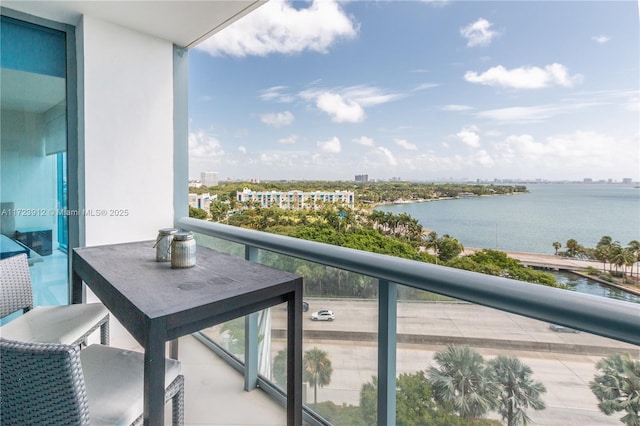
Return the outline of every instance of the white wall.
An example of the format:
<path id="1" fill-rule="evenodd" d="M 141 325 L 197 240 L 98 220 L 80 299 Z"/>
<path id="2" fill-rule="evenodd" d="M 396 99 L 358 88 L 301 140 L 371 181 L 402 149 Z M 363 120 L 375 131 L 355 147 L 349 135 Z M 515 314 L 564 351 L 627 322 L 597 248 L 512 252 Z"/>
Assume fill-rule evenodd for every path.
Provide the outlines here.
<path id="1" fill-rule="evenodd" d="M 142 240 L 155 239 L 158 229 L 173 226 L 173 47 L 170 43 L 93 18 L 84 16 L 77 29 L 80 126 L 80 186 L 85 209 L 92 215 L 85 216 L 84 246 Z M 125 216 L 114 216 L 119 212 Z M 106 212 L 106 216 L 96 214 Z"/>

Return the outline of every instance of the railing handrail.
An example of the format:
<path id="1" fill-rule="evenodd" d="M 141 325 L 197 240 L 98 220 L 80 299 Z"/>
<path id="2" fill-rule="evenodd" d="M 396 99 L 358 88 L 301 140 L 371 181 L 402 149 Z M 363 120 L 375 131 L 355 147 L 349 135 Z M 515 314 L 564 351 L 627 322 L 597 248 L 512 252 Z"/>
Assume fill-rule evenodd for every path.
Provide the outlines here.
<path id="1" fill-rule="evenodd" d="M 539 320 L 562 325 L 598 335 L 640 346 L 640 304 L 616 300 L 493 276 L 379 254 L 242 228 L 185 217 L 175 221 L 178 227 L 218 238 L 333 267 L 358 273 L 379 279 L 439 294 Z"/>

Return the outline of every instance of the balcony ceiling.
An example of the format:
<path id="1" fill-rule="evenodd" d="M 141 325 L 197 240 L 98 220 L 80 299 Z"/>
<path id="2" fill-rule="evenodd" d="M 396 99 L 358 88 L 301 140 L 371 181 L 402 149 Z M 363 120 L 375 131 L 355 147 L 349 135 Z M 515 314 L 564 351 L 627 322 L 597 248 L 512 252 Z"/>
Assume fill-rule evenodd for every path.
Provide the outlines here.
<path id="1" fill-rule="evenodd" d="M 179 46 L 189 48 L 194 46 L 266 2 L 268 0 L 162 1 L 40 1 L 2 0 L 2 6 L 11 9 L 56 21 L 76 25 L 80 16 L 87 15 L 172 42 Z"/>

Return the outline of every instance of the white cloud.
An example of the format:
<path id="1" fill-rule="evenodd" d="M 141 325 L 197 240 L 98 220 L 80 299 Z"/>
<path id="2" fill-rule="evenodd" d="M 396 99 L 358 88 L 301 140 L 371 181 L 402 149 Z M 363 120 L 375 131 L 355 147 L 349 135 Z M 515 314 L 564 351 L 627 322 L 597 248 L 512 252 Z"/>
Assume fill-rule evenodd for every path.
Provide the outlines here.
<path id="1" fill-rule="evenodd" d="M 624 108 L 630 111 L 636 112 L 640 112 L 640 99 L 637 97 L 633 98 L 631 98 L 625 105 L 624 103 Z"/>
<path id="2" fill-rule="evenodd" d="M 426 3 L 435 7 L 442 7 L 447 6 L 450 2 L 452 0 L 420 0 L 421 2 Z"/>
<path id="3" fill-rule="evenodd" d="M 429 89 L 440 86 L 439 84 L 435 83 L 424 83 L 415 87 L 412 91 L 421 91 Z"/>
<path id="4" fill-rule="evenodd" d="M 341 39 L 352 39 L 357 35 L 358 25 L 343 11 L 339 2 L 334 0 L 313 0 L 306 8 L 294 8 L 289 1 L 279 0 L 271 0 L 253 12 L 224 29 L 214 36 L 201 43 L 197 48 L 204 50 L 213 55 L 227 55 L 241 57 L 250 55 L 263 56 L 274 53 L 293 54 L 307 50 L 326 53 L 332 45 Z M 296 3 L 297 7 L 302 3 Z"/>
<path id="5" fill-rule="evenodd" d="M 446 111 L 462 111 L 473 110 L 474 108 L 468 105 L 452 104 L 448 105 L 446 105 L 441 108 L 441 110 Z"/>
<path id="6" fill-rule="evenodd" d="M 344 88 L 326 89 L 310 89 L 300 92 L 299 95 L 303 100 L 314 102 L 317 108 L 326 113 L 332 118 L 332 121 L 340 123 L 344 122 L 355 123 L 364 121 L 366 118 L 365 107 L 371 107 L 393 101 L 402 97 L 403 95 L 375 87 L 359 85 Z"/>
<path id="7" fill-rule="evenodd" d="M 341 152 L 341 145 L 340 141 L 336 136 L 326 141 L 317 141 L 317 145 L 321 152 L 328 153 L 333 153 L 333 154 Z"/>
<path id="8" fill-rule="evenodd" d="M 283 103 L 289 103 L 294 101 L 295 97 L 285 92 L 288 86 L 275 86 L 262 90 L 259 96 L 259 98 L 265 101 L 273 101 Z"/>
<path id="9" fill-rule="evenodd" d="M 401 94 L 389 92 L 388 90 L 370 86 L 357 85 L 355 86 L 350 86 L 340 91 L 345 98 L 351 99 L 365 107 L 375 106 L 393 101 L 404 96 Z"/>
<path id="10" fill-rule="evenodd" d="M 360 104 L 339 94 L 326 92 L 319 95 L 316 100 L 316 106 L 321 110 L 332 116 L 332 121 L 340 123 L 345 122 L 355 123 L 364 121 L 366 117 L 364 110 Z"/>
<path id="11" fill-rule="evenodd" d="M 570 113 L 600 105 L 603 103 L 592 100 L 574 101 L 562 104 L 555 104 L 521 107 L 510 107 L 483 111 L 475 113 L 475 116 L 505 123 L 527 123 L 542 122 L 559 115 Z"/>
<path id="12" fill-rule="evenodd" d="M 508 136 L 502 143 L 496 144 L 496 159 L 502 166 L 523 169 L 546 170 L 561 170 L 567 176 L 579 176 L 589 170 L 633 170 L 637 165 L 637 160 L 630 156 L 619 156 L 617 152 L 625 152 L 629 149 L 634 149 L 637 153 L 637 147 L 632 140 L 622 140 L 606 135 L 590 131 L 574 131 L 576 132 L 551 136 L 539 141 L 529 134 Z"/>
<path id="13" fill-rule="evenodd" d="M 203 130 L 200 130 L 195 132 L 189 132 L 188 138 L 189 152 L 189 157 L 196 159 L 212 159 L 216 157 L 224 156 L 225 153 L 218 139 L 210 135 Z"/>
<path id="14" fill-rule="evenodd" d="M 375 153 L 382 156 L 385 160 L 388 165 L 392 166 L 396 166 L 398 163 L 391 151 L 386 148 L 382 147 L 378 147 L 375 149 Z"/>
<path id="15" fill-rule="evenodd" d="M 596 170 L 607 176 L 625 175 L 636 176 L 640 166 L 637 155 L 619 155 L 620 152 L 638 152 L 639 134 L 622 138 L 591 131 L 578 130 L 573 132 L 553 135 L 539 138 L 530 134 L 511 134 L 492 144 L 483 143 L 483 148 L 471 149 L 465 154 L 452 152 L 448 155 L 444 155 L 444 151 L 436 152 L 421 152 L 416 155 L 400 157 L 397 161 L 402 170 L 403 175 L 424 176 L 425 171 L 435 176 L 445 173 L 449 176 L 467 176 L 472 175 L 490 177 L 499 175 L 512 177 L 525 176 L 547 176 L 551 178 L 566 178 L 579 179 L 590 176 L 585 172 Z M 397 172 L 398 168 L 390 169 L 391 173 Z"/>
<path id="16" fill-rule="evenodd" d="M 610 39 L 608 36 L 604 35 L 596 35 L 598 36 L 593 36 L 592 39 L 593 40 L 599 44 L 604 44 L 611 40 Z"/>
<path id="17" fill-rule="evenodd" d="M 397 138 L 393 140 L 397 145 L 407 150 L 416 150 L 419 148 L 414 144 L 410 143 L 405 139 L 401 139 Z"/>
<path id="18" fill-rule="evenodd" d="M 296 144 L 299 138 L 297 135 L 293 134 L 289 136 L 284 138 L 281 138 L 278 142 L 282 144 Z"/>
<path id="19" fill-rule="evenodd" d="M 472 162 L 482 167 L 489 168 L 493 167 L 495 165 L 495 161 L 493 157 L 490 153 L 485 150 L 478 150 L 472 154 L 471 159 Z"/>
<path id="20" fill-rule="evenodd" d="M 461 131 L 456 134 L 457 138 L 466 145 L 473 148 L 477 148 L 480 147 L 480 137 L 478 133 L 478 128 L 475 126 L 471 126 L 462 129 Z"/>
<path id="21" fill-rule="evenodd" d="M 467 39 L 467 46 L 471 47 L 480 46 L 488 46 L 494 38 L 498 36 L 498 32 L 491 30 L 492 23 L 483 18 L 479 18 L 478 20 L 461 29 L 460 30 L 461 35 Z"/>
<path id="22" fill-rule="evenodd" d="M 189 157 L 189 169 L 199 174 L 200 171 L 207 170 L 217 169 L 219 164 L 227 161 L 227 155 L 223 149 L 219 140 L 204 130 L 190 131 L 188 135 Z"/>
<path id="23" fill-rule="evenodd" d="M 265 153 L 261 153 L 258 160 L 266 165 L 277 165 L 281 163 L 283 159 L 283 158 L 280 154 L 276 153 L 267 152 Z"/>
<path id="24" fill-rule="evenodd" d="M 247 153 L 247 148 L 244 146 L 238 146 L 238 148 L 237 148 L 240 153 L 245 154 Z"/>
<path id="25" fill-rule="evenodd" d="M 502 122 L 514 122 L 518 123 L 527 122 L 539 122 L 544 121 L 554 116 L 555 108 L 548 106 L 534 106 L 530 107 L 512 107 L 482 111 L 477 113 L 476 116 Z"/>
<path id="26" fill-rule="evenodd" d="M 354 142 L 361 145 L 369 147 L 373 147 L 374 145 L 374 140 L 371 138 L 365 136 L 361 136 L 363 137 L 356 138 L 352 140 Z"/>
<path id="27" fill-rule="evenodd" d="M 263 114 L 259 117 L 264 124 L 277 128 L 290 125 L 294 122 L 294 115 L 288 111 L 277 113 L 271 113 Z"/>
<path id="28" fill-rule="evenodd" d="M 464 77 L 466 81 L 473 83 L 519 89 L 538 89 L 557 85 L 565 87 L 572 87 L 573 85 L 582 81 L 582 76 L 578 74 L 571 76 L 565 66 L 557 63 L 553 63 L 542 68 L 536 67 L 522 67 L 509 70 L 500 65 L 493 67 L 481 74 L 470 71 L 466 72 Z"/>

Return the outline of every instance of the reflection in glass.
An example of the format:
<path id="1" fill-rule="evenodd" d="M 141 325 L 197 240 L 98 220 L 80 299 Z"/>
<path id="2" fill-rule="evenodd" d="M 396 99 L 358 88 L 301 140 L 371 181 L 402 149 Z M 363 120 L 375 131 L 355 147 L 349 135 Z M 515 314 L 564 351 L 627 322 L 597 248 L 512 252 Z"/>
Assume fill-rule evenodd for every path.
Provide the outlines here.
<path id="1" fill-rule="evenodd" d="M 1 35 L 0 110 L 0 200 L 2 212 L 0 227 L 1 238 L 16 241 L 28 255 L 34 291 L 34 305 L 55 305 L 68 303 L 68 227 L 66 217 L 67 204 L 66 165 L 67 134 L 66 69 L 66 34 L 62 32 L 2 16 Z"/>

